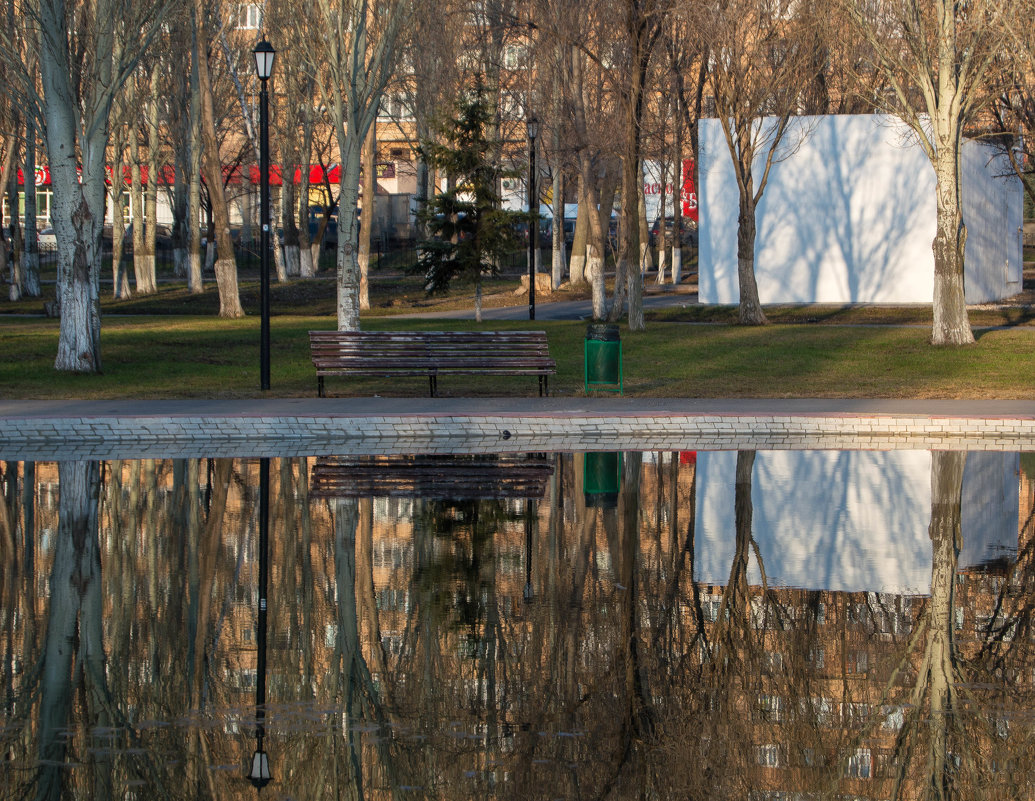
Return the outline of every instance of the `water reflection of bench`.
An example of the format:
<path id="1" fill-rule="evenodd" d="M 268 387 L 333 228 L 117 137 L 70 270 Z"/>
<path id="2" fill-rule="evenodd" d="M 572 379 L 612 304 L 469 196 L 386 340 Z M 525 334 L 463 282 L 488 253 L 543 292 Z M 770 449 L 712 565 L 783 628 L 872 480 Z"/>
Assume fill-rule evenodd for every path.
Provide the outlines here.
<path id="1" fill-rule="evenodd" d="M 481 456 L 426 455 L 410 456 L 385 455 L 367 456 L 319 457 L 312 470 L 310 496 L 316 498 L 417 497 L 432 500 L 461 500 L 527 498 L 542 498 L 554 467 L 543 456 L 515 455 Z"/>

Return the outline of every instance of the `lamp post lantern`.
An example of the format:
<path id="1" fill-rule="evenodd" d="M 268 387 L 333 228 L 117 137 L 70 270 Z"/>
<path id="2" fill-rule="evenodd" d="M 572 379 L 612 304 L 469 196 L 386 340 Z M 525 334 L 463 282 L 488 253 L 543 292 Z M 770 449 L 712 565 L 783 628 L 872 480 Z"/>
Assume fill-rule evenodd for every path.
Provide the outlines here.
<path id="1" fill-rule="evenodd" d="M 269 282 L 271 234 L 270 203 L 268 89 L 268 81 L 272 73 L 276 50 L 264 39 L 256 45 L 254 52 L 256 73 L 260 81 L 260 191 L 261 223 L 260 248 L 260 293 L 261 315 L 260 354 L 260 388 L 267 391 L 270 387 L 270 313 Z"/>
<path id="2" fill-rule="evenodd" d="M 536 139 L 538 135 L 539 121 L 534 115 L 527 122 L 527 129 L 529 144 L 528 205 L 529 213 L 529 223 L 528 230 L 529 242 L 528 246 L 529 294 L 529 320 L 535 320 L 535 257 L 538 244 L 538 214 L 539 208 L 536 180 Z"/>

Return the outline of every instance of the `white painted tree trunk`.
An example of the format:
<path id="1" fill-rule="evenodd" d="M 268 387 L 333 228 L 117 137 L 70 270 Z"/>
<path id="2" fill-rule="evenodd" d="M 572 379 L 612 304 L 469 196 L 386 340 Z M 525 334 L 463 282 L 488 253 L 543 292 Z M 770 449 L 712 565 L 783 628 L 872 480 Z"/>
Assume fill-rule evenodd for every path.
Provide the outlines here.
<path id="1" fill-rule="evenodd" d="M 47 140 L 53 193 L 51 216 L 58 244 L 58 282 L 57 293 L 61 316 L 58 350 L 54 369 L 75 372 L 97 372 L 101 371 L 99 283 L 101 257 L 100 244 L 104 215 L 106 130 L 84 141 L 82 179 L 80 184 L 75 144 L 77 139 L 71 88 L 59 62 L 45 51 L 41 60 L 47 118 Z"/>
<path id="2" fill-rule="evenodd" d="M 188 288 L 191 294 L 199 294 L 204 292 L 201 247 L 201 207 L 200 203 L 201 183 L 201 155 L 202 151 L 201 134 L 200 82 L 198 71 L 198 45 L 197 28 L 192 23 L 192 48 L 189 113 L 190 119 L 188 148 L 189 179 L 187 199 L 187 234 Z M 191 10 L 192 18 L 195 11 L 193 4 Z"/>
<path id="3" fill-rule="evenodd" d="M 574 235 L 569 263 L 569 281 L 574 287 L 584 284 L 587 279 L 587 245 L 589 220 L 588 205 L 581 187 L 581 179 L 578 194 L 578 208 Z"/>
<path id="4" fill-rule="evenodd" d="M 148 167 L 148 180 L 144 195 L 144 214 L 145 218 L 144 245 L 142 256 L 142 269 L 147 273 L 150 284 L 157 292 L 157 226 L 159 155 L 160 151 L 159 134 L 158 94 L 159 92 L 158 71 L 157 66 L 153 68 L 150 80 L 150 91 L 146 109 L 146 121 L 148 133 L 148 153 L 146 162 Z"/>
<path id="5" fill-rule="evenodd" d="M 363 202 L 359 228 L 358 257 L 360 276 L 360 290 L 359 301 L 361 311 L 370 309 L 369 288 L 369 275 L 371 256 L 371 246 L 376 199 L 375 158 L 376 149 L 375 126 L 372 125 L 363 145 L 362 160 L 362 194 Z"/>
<path id="6" fill-rule="evenodd" d="M 339 233 L 337 252 L 337 308 L 338 330 L 360 330 L 360 266 L 358 260 L 358 226 L 355 211 L 357 207 L 361 160 L 360 156 L 362 141 L 354 134 L 345 134 L 340 143 L 341 168 L 339 213 L 338 217 Z"/>
<path id="7" fill-rule="evenodd" d="M 37 232 L 37 219 L 38 209 L 34 178 L 36 170 L 37 129 L 34 115 L 26 114 L 26 137 L 24 161 L 25 189 L 25 212 L 24 217 L 25 245 L 23 254 L 22 285 L 23 293 L 31 297 L 41 297 L 41 288 L 39 274 L 39 254 Z"/>
<path id="8" fill-rule="evenodd" d="M 284 234 L 284 276 L 280 280 L 285 281 L 300 274 L 300 247 L 297 227 L 294 220 L 295 210 L 295 195 L 293 181 L 286 179 L 282 185 L 281 192 L 281 203 L 282 227 Z M 286 173 L 291 171 L 286 169 Z"/>
<path id="9" fill-rule="evenodd" d="M 940 119 L 935 118 L 934 138 L 936 149 L 934 164 L 936 179 L 936 234 L 932 244 L 934 256 L 934 284 L 932 345 L 960 345 L 971 344 L 975 341 L 969 321 L 965 297 L 964 256 L 967 232 L 962 215 L 960 187 L 960 129 L 947 115 Z"/>
<path id="10" fill-rule="evenodd" d="M 672 268 L 671 273 L 673 285 L 679 285 L 682 280 L 682 249 L 678 242 L 674 242 L 672 249 Z"/>

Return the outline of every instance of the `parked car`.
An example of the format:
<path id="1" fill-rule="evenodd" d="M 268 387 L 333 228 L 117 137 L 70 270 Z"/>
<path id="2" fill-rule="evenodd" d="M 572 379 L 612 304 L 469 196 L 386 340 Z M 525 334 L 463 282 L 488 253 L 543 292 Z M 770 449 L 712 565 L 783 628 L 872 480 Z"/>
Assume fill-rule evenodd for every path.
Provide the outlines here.
<path id="1" fill-rule="evenodd" d="M 543 218 L 540 228 L 541 247 L 552 247 L 553 239 L 553 218 Z M 568 249 L 574 241 L 575 219 L 565 218 L 563 222 L 564 242 Z"/>
<path id="2" fill-rule="evenodd" d="M 683 247 L 698 247 L 698 232 L 696 224 L 688 218 L 683 217 L 681 221 L 681 243 Z M 649 243 L 652 248 L 656 248 L 662 245 L 659 235 L 662 229 L 662 220 L 658 217 L 649 230 Z M 664 218 L 664 238 L 666 242 L 671 241 L 674 227 L 674 218 L 670 216 Z"/>

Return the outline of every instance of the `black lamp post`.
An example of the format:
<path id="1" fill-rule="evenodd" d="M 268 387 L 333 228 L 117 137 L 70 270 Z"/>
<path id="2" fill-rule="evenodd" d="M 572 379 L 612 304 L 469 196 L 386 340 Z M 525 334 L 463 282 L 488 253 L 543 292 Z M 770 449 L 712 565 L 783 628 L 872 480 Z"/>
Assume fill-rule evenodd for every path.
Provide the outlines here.
<path id="1" fill-rule="evenodd" d="M 270 243 L 270 186 L 268 97 L 267 85 L 273 69 L 275 50 L 269 42 L 264 39 L 255 46 L 254 53 L 257 75 L 260 81 L 260 196 L 261 218 L 260 256 L 261 341 L 260 346 L 260 383 L 262 391 L 270 389 L 270 300 L 269 295 Z"/>
<path id="2" fill-rule="evenodd" d="M 527 122 L 527 131 L 529 143 L 528 205 L 530 218 L 528 227 L 529 237 L 528 252 L 529 266 L 529 320 L 535 320 L 535 257 L 538 240 L 539 207 L 536 180 L 536 139 L 538 135 L 539 121 L 534 115 Z"/>

